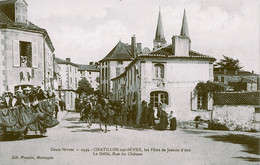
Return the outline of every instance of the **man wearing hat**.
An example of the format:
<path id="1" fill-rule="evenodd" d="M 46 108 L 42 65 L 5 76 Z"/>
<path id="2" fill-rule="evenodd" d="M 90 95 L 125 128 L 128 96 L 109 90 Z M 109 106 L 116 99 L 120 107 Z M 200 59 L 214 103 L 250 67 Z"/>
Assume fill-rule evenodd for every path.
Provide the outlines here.
<path id="1" fill-rule="evenodd" d="M 154 129 L 159 130 L 166 130 L 168 125 L 168 121 L 167 114 L 163 108 L 162 110 L 162 103 L 159 103 L 158 108 L 157 116 L 160 120 L 158 124 L 155 125 Z"/>

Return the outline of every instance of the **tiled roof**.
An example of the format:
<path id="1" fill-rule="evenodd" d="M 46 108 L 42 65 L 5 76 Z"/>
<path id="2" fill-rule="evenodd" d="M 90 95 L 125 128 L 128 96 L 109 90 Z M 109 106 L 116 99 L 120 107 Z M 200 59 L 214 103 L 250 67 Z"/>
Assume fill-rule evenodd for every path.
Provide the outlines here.
<path id="1" fill-rule="evenodd" d="M 146 55 L 142 55 L 140 56 L 147 57 L 159 57 L 164 58 L 162 57 L 171 58 L 189 58 L 206 59 L 215 61 L 216 59 L 213 57 L 206 55 L 200 53 L 192 50 L 189 51 L 189 56 L 185 57 L 187 56 L 175 56 L 173 52 L 172 51 L 172 45 L 169 45 L 156 51 L 151 52 Z"/>
<path id="2" fill-rule="evenodd" d="M 78 66 L 78 70 L 83 70 L 95 72 L 99 72 L 99 67 L 95 65 L 85 65 L 79 64 Z"/>
<path id="3" fill-rule="evenodd" d="M 126 44 L 121 42 L 120 40 L 118 43 L 101 61 L 104 61 L 109 60 L 107 61 L 116 60 L 131 60 L 133 59 L 131 51 L 131 45 Z"/>
<path id="4" fill-rule="evenodd" d="M 77 68 L 78 65 L 69 61 L 55 57 L 55 62 L 58 64 L 68 64 L 74 66 L 76 66 Z"/>
<path id="5" fill-rule="evenodd" d="M 258 83 L 256 82 L 258 81 L 254 80 L 247 78 L 242 78 L 242 82 L 251 83 Z"/>
<path id="6" fill-rule="evenodd" d="M 260 104 L 260 91 L 257 91 L 253 92 L 226 92 L 214 93 L 213 100 L 214 98 L 214 105 L 252 105 L 259 106 Z"/>

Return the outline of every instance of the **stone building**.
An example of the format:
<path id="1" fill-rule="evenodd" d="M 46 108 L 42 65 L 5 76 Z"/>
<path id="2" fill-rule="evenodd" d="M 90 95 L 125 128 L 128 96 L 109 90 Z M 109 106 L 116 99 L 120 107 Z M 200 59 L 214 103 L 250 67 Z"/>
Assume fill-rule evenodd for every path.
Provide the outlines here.
<path id="1" fill-rule="evenodd" d="M 259 85 L 259 75 L 253 72 L 243 71 L 230 71 L 218 69 L 215 68 L 214 71 L 214 81 L 217 82 L 227 85 L 232 86 L 234 89 L 234 91 L 255 91 L 260 89 L 257 86 L 258 83 Z"/>
<path id="2" fill-rule="evenodd" d="M 189 36 L 185 10 L 184 12 L 182 26 L 180 35 L 172 36 L 172 44 L 147 54 L 140 54 L 125 68 L 125 72 L 113 79 L 114 84 L 113 93 L 114 98 L 117 102 L 120 95 L 124 98 L 127 106 L 132 104 L 133 100 L 136 100 L 138 107 L 137 123 L 139 122 L 141 113 L 141 102 L 144 100 L 152 103 L 155 111 L 157 110 L 158 103 L 161 102 L 166 108 L 167 112 L 173 111 L 176 115 L 179 121 L 195 120 L 193 119 L 199 115 L 209 119 L 213 105 L 212 94 L 203 95 L 195 89 L 196 85 L 201 82 L 213 81 L 213 64 L 215 58 L 191 50 L 191 41 Z"/>
<path id="3" fill-rule="evenodd" d="M 6 91 L 10 91 L 13 92 L 17 89 L 21 87 L 32 86 L 32 85 L 41 86 L 43 89 L 48 90 L 53 88 L 53 57 L 54 47 L 48 34 L 46 30 L 39 27 L 35 25 L 27 19 L 27 10 L 28 4 L 23 0 L 8 0 L 0 2 L 0 52 L 0 94 Z"/>
<path id="4" fill-rule="evenodd" d="M 78 66 L 79 76 L 78 80 L 80 80 L 85 77 L 88 80 L 92 87 L 94 91 L 100 90 L 99 89 L 99 74 L 100 68 L 99 70 L 99 65 L 98 63 L 90 62 L 90 64 L 88 65 L 79 64 Z"/>
<path id="5" fill-rule="evenodd" d="M 100 65 L 100 92 L 103 96 L 112 98 L 111 94 L 112 92 L 112 83 L 111 79 L 119 75 L 124 72 L 124 68 L 140 53 L 142 49 L 141 47 L 141 43 L 136 43 L 136 38 L 134 35 L 131 39 L 131 45 L 129 45 L 120 41 L 117 44 L 103 59 L 99 61 Z"/>
<path id="6" fill-rule="evenodd" d="M 78 87 L 78 65 L 74 63 L 71 62 L 70 58 L 66 58 L 66 60 L 61 59 L 59 58 L 55 58 L 55 62 L 59 65 L 60 69 L 60 73 L 62 84 L 57 91 L 59 92 L 60 97 L 65 103 L 66 109 L 69 110 L 75 110 L 75 100 L 77 96 L 76 91 Z"/>

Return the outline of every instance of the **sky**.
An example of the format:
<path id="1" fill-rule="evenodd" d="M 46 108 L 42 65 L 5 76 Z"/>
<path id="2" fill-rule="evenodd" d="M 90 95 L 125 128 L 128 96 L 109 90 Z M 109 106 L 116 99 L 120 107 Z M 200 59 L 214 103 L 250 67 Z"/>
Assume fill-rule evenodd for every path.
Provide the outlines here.
<path id="1" fill-rule="evenodd" d="M 259 10 L 260 6 L 258 0 L 54 0 L 26 0 L 29 6 L 28 11 L 28 19 L 36 25 L 46 29 L 52 41 L 55 48 L 55 56 L 62 58 L 71 58 L 72 63 L 87 64 L 92 61 L 99 61 L 107 55 L 120 40 L 125 43 L 131 43 L 131 37 L 135 34 L 137 42 L 142 43 L 142 47 L 149 47 L 152 51 L 158 17 L 159 7 L 161 8 L 161 12 L 165 38 L 168 44 L 171 44 L 171 36 L 180 34 L 183 12 L 185 7 L 191 43 L 191 49 L 207 55 L 214 56 L 218 61 L 224 55 L 235 59 L 239 59 L 244 70 L 259 72 L 260 56 L 259 46 L 260 30 L 260 14 Z"/>

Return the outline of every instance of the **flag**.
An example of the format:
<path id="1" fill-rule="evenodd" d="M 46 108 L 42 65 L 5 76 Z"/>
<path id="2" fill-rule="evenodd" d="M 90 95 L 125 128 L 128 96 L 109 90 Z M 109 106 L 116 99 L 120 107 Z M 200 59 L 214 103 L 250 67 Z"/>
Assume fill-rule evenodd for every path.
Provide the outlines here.
<path id="1" fill-rule="evenodd" d="M 28 71 L 27 74 L 28 81 L 30 81 L 31 77 L 30 73 Z"/>
<path id="2" fill-rule="evenodd" d="M 20 81 L 24 80 L 24 77 L 23 72 L 20 72 Z"/>

